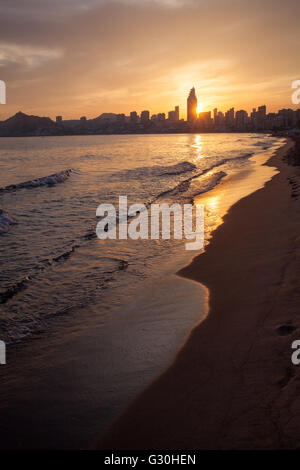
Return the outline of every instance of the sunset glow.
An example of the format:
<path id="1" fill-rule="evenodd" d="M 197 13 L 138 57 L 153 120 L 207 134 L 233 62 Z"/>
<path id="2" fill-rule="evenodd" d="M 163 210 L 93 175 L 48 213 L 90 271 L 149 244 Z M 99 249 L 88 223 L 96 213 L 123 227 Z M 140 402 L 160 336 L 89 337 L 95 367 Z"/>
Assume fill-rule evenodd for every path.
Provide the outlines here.
<path id="1" fill-rule="evenodd" d="M 204 105 L 203 103 L 199 103 L 198 101 L 197 108 L 197 114 L 198 114 L 203 111 Z"/>
<path id="2" fill-rule="evenodd" d="M 1 36 L 0 47 L 0 78 L 7 83 L 7 106 L 0 109 L 0 121 L 21 110 L 26 113 L 54 117 L 61 114 L 66 120 L 83 115 L 92 118 L 104 113 L 128 113 L 148 109 L 151 113 L 168 112 L 173 104 L 179 105 L 182 118 L 186 118 L 186 91 L 195 86 L 199 96 L 205 96 L 205 110 L 217 109 L 223 112 L 230 108 L 251 110 L 263 103 L 268 103 L 270 112 L 293 106 L 291 102 L 291 82 L 299 78 L 298 50 L 299 38 L 299 3 L 294 0 L 289 1 L 289 8 L 281 1 L 264 2 L 260 0 L 232 2 L 217 0 L 210 2 L 198 2 L 190 0 L 173 1 L 87 0 L 83 9 L 79 0 L 58 2 L 55 9 L 51 0 L 27 3 L 16 0 L 18 16 L 9 1 L 2 5 L 0 23 Z M 19 16 L 24 17 L 23 26 L 19 28 Z M 278 24 L 282 27 L 282 34 L 278 34 Z M 288 21 L 280 21 L 288 15 Z M 197 112 L 203 111 L 199 104 Z"/>
<path id="3" fill-rule="evenodd" d="M 211 456 L 239 455 L 241 462 L 256 461 L 263 450 L 282 456 L 282 465 L 289 465 L 287 450 L 300 450 L 300 321 L 300 248 L 299 225 L 300 191 L 300 0 L 8 0 L 0 0 L 0 397 L 0 449 L 23 457 L 22 450 L 33 464 L 34 452 L 68 450 L 81 450 L 81 464 L 88 466 L 89 450 L 96 452 L 97 465 L 114 465 L 143 470 L 143 465 L 200 465 L 207 450 Z"/>

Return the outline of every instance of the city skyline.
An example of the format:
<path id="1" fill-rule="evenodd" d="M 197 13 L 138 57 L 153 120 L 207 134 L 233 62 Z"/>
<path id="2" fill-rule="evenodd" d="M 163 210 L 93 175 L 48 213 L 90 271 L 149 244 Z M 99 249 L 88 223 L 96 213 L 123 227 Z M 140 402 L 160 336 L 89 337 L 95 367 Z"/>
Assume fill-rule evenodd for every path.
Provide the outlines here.
<path id="1" fill-rule="evenodd" d="M 187 96 L 185 110 L 182 113 L 182 109 L 179 105 L 175 105 L 173 109 L 166 112 L 160 110 L 159 112 L 153 113 L 148 109 L 143 109 L 140 111 L 131 111 L 127 114 L 118 112 L 116 113 L 106 112 L 102 112 L 96 116 L 89 117 L 85 114 L 79 117 L 77 116 L 71 119 L 66 118 L 62 115 L 56 115 L 55 119 L 57 123 L 61 123 L 65 121 L 79 121 L 83 122 L 95 119 L 106 115 L 108 119 L 113 116 L 121 118 L 123 117 L 130 120 L 134 124 L 138 122 L 146 122 L 150 120 L 167 121 L 175 122 L 180 121 L 193 122 L 198 121 L 202 118 L 209 117 L 215 122 L 219 119 L 228 118 L 228 122 L 233 122 L 236 118 L 241 122 L 245 122 L 245 119 L 250 118 L 257 112 L 259 116 L 260 112 L 263 116 L 267 116 L 267 105 L 261 104 L 255 107 L 252 107 L 250 111 L 246 109 L 236 109 L 235 105 L 227 109 L 220 109 L 215 103 L 212 109 L 206 109 L 198 99 L 194 85 L 190 90 Z M 268 108 L 268 115 L 273 114 L 277 114 L 283 111 L 293 111 L 298 115 L 300 111 L 299 106 L 295 105 L 278 109 L 272 113 Z M 19 110 L 16 114 L 27 114 Z"/>
<path id="2" fill-rule="evenodd" d="M 131 111 L 128 116 L 123 113 L 102 113 L 91 119 L 84 115 L 79 118 L 69 120 L 58 114 L 54 121 L 48 117 L 40 117 L 19 112 L 6 120 L 0 122 L 0 137 L 10 136 L 69 135 L 151 133 L 219 132 L 276 132 L 294 130 L 296 134 L 300 134 L 300 109 L 283 108 L 274 113 L 268 112 L 266 104 L 253 108 L 250 114 L 245 110 L 232 107 L 224 112 L 215 107 L 212 111 L 203 111 L 202 107 L 197 98 L 195 87 L 192 87 L 187 95 L 186 104 L 186 120 L 180 116 L 180 108 L 177 104 L 167 113 L 161 112 L 154 114 L 145 109 L 139 113 L 135 111 Z"/>
<path id="3" fill-rule="evenodd" d="M 50 113 L 42 114 L 55 120 L 57 116 L 62 116 L 67 120 L 75 120 L 80 119 L 81 116 L 85 116 L 88 119 L 93 119 L 101 114 L 123 114 L 129 117 L 132 112 L 136 112 L 139 116 L 145 111 L 149 111 L 149 118 L 153 115 L 163 114 L 167 117 L 170 112 L 176 112 L 175 108 L 179 108 L 180 112 L 180 118 L 188 121 L 187 100 L 186 92 L 183 100 L 182 97 L 178 97 L 177 103 L 182 103 L 175 106 L 172 111 L 168 105 L 163 110 L 159 106 L 153 107 L 145 105 L 135 109 L 134 111 L 129 106 L 128 111 L 124 112 L 113 105 L 107 108 L 108 109 L 102 108 L 100 114 L 96 108 L 94 114 L 86 113 L 84 107 L 79 113 L 73 114 L 60 113 L 54 110 Z M 202 112 L 209 112 L 213 113 L 215 108 L 217 108 L 219 112 L 225 113 L 232 108 L 237 111 L 242 110 L 250 114 L 254 108 L 260 108 L 262 102 L 267 100 L 257 101 L 254 103 L 244 107 L 240 107 L 234 102 L 226 106 L 221 106 L 214 102 L 206 105 L 202 99 L 201 101 L 201 93 L 198 92 L 199 100 L 196 93 L 197 106 L 197 115 Z M 30 111 L 31 107 L 25 109 L 21 106 L 15 106 L 13 112 L 7 111 L 12 108 L 8 104 L 0 106 L 0 121 L 4 121 L 13 115 L 19 112 L 23 112 L 29 115 L 42 115 L 33 111 Z M 299 108 L 299 105 L 293 104 L 291 98 L 293 91 L 290 86 L 289 93 L 289 101 L 279 108 L 268 103 L 267 105 L 269 112 L 277 113 L 281 109 L 291 109 L 296 112 Z M 190 90 L 196 90 L 195 85 Z M 9 95 L 9 90 L 7 94 Z"/>

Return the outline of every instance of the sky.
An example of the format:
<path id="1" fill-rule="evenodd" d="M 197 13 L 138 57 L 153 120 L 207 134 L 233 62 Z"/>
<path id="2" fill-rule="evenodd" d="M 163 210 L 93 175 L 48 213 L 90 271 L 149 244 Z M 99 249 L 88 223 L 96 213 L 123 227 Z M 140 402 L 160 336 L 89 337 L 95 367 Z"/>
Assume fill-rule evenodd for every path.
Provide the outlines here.
<path id="1" fill-rule="evenodd" d="M 300 78 L 299 54 L 300 50 L 300 0 L 68 0 L 0 0 L 0 79 L 5 81 L 7 89 L 7 105 L 0 105 L 0 119 L 4 119 L 19 111 L 53 118 L 60 114 L 65 119 L 78 118 L 84 115 L 91 119 L 105 112 L 126 113 L 148 109 L 152 113 L 166 112 L 180 105 L 180 117 L 186 118 L 186 100 L 190 87 L 195 86 L 198 99 L 207 111 L 216 107 L 223 111 L 232 107 L 249 110 L 265 103 L 269 112 L 284 107 L 296 108 L 291 103 L 291 82 Z"/>

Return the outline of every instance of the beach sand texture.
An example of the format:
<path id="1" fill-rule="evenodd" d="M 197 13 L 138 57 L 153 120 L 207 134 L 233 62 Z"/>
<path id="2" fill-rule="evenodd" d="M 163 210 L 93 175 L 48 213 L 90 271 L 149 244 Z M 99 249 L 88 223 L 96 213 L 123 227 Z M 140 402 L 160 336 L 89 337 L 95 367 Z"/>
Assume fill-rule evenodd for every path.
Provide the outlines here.
<path id="1" fill-rule="evenodd" d="M 300 388 L 300 368 L 291 363 L 291 344 L 294 339 L 300 339 L 300 318 L 299 309 L 300 287 L 300 209 L 299 205 L 300 177 L 300 166 L 288 165 L 284 157 L 291 149 L 293 142 L 289 141 L 266 163 L 278 169 L 279 173 L 261 189 L 236 203 L 224 218 L 224 223 L 217 228 L 205 253 L 195 258 L 191 264 L 180 271 L 179 275 L 201 282 L 209 289 L 209 310 L 205 320 L 195 327 L 169 369 L 141 394 L 100 440 L 97 447 L 108 449 L 272 449 L 300 448 L 300 403 L 297 392 Z"/>

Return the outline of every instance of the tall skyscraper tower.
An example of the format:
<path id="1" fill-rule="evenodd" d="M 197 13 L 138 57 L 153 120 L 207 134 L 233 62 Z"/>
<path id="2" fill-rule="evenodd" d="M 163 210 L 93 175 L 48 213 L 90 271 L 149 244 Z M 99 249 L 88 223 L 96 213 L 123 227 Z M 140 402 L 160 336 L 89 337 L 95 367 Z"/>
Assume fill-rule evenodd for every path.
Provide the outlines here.
<path id="1" fill-rule="evenodd" d="M 188 122 L 192 122 L 196 120 L 197 118 L 197 99 L 195 91 L 195 90 L 194 86 L 190 91 L 187 101 L 187 118 Z"/>

